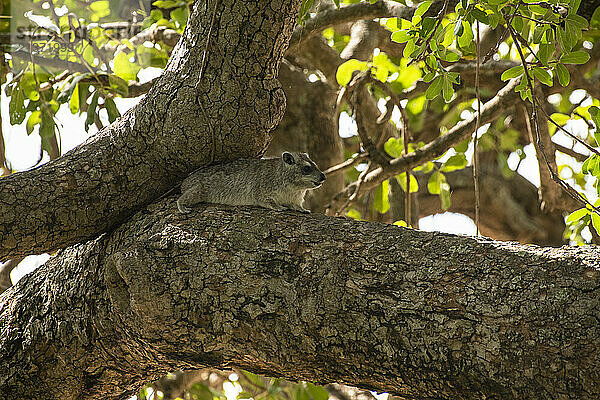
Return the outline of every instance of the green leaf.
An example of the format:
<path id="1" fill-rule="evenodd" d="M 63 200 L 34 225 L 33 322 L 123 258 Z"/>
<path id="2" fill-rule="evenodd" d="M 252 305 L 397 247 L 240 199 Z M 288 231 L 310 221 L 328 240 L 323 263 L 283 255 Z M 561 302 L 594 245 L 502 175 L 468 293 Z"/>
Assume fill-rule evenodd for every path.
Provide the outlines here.
<path id="1" fill-rule="evenodd" d="M 172 0 L 157 0 L 151 4 L 159 8 L 167 8 L 165 9 L 177 7 L 181 2 L 180 1 Z"/>
<path id="2" fill-rule="evenodd" d="M 254 396 L 250 393 L 245 391 L 242 391 L 237 395 L 237 399 L 240 400 L 245 399 L 249 399 L 253 397 Z"/>
<path id="3" fill-rule="evenodd" d="M 39 132 L 41 139 L 41 148 L 49 153 L 51 152 L 52 148 L 51 140 L 55 134 L 55 126 L 53 116 L 48 112 L 44 110 L 41 114 L 41 120 L 40 125 Z"/>
<path id="4" fill-rule="evenodd" d="M 425 93 L 426 97 L 426 98 L 430 100 L 434 98 L 442 91 L 443 83 L 443 77 L 441 76 L 437 76 L 432 82 L 429 86 Z"/>
<path id="5" fill-rule="evenodd" d="M 351 208 L 346 214 L 348 217 L 358 221 L 359 220 L 363 220 L 361 215 L 359 211 L 353 208 Z"/>
<path id="6" fill-rule="evenodd" d="M 549 44 L 542 43 L 539 45 L 539 49 L 537 53 L 537 57 L 539 58 L 543 65 L 548 66 L 548 63 L 551 55 L 554 50 L 554 46 Z"/>
<path id="7" fill-rule="evenodd" d="M 300 10 L 299 15 L 299 21 L 303 21 L 309 12 L 313 4 L 313 0 L 303 0 Z"/>
<path id="8" fill-rule="evenodd" d="M 557 33 L 557 39 L 562 53 L 569 53 L 572 48 L 574 44 L 570 41 L 573 39 L 569 36 L 568 36 L 566 31 L 559 27 L 556 29 Z"/>
<path id="9" fill-rule="evenodd" d="M 107 111 L 109 122 L 112 123 L 120 116 L 120 113 L 116 106 L 116 105 L 113 99 L 109 97 L 105 98 L 104 106 Z"/>
<path id="10" fill-rule="evenodd" d="M 596 155 L 592 155 L 586 159 L 583 163 L 581 169 L 582 174 L 587 174 L 594 169 L 595 165 L 597 162 L 596 158 L 598 157 Z"/>
<path id="11" fill-rule="evenodd" d="M 594 137 L 598 145 L 600 146 L 600 110 L 599 108 L 595 106 L 591 106 L 588 110 L 593 121 L 595 125 L 595 128 Z"/>
<path id="12" fill-rule="evenodd" d="M 87 100 L 90 94 L 90 84 L 86 83 L 79 83 L 78 85 L 79 97 L 79 105 L 78 109 L 81 114 L 85 109 L 87 105 Z"/>
<path id="13" fill-rule="evenodd" d="M 567 223 L 572 223 L 579 220 L 590 213 L 588 209 L 584 207 L 575 211 L 570 214 L 569 215 L 566 220 Z"/>
<path id="14" fill-rule="evenodd" d="M 477 20 L 484 24 L 489 25 L 490 25 L 490 22 L 487 14 L 482 10 L 476 7 L 474 7 L 471 12 L 470 14 Z"/>
<path id="15" fill-rule="evenodd" d="M 533 36 L 532 41 L 533 39 L 533 43 L 540 43 L 542 39 L 543 36 L 548 28 L 548 25 L 543 25 L 539 24 L 541 25 L 536 25 L 534 29 Z"/>
<path id="16" fill-rule="evenodd" d="M 404 43 L 412 39 L 412 37 L 408 32 L 407 30 L 400 30 L 393 32 L 391 36 L 391 40 L 398 43 Z"/>
<path id="17" fill-rule="evenodd" d="M 458 153 L 448 158 L 448 159 L 444 164 L 441 170 L 445 172 L 450 172 L 456 170 L 465 168 L 467 165 L 467 161 L 466 157 L 464 153 Z"/>
<path id="18" fill-rule="evenodd" d="M 590 58 L 590 56 L 587 52 L 583 51 L 576 51 L 568 54 L 564 54 L 560 59 L 560 62 L 566 64 L 583 64 L 587 62 Z"/>
<path id="19" fill-rule="evenodd" d="M 558 124 L 562 126 L 563 125 L 572 118 L 568 115 L 560 113 L 553 113 L 552 115 L 551 113 L 551 118 Z"/>
<path id="20" fill-rule="evenodd" d="M 428 0 L 420 3 L 416 10 L 414 14 L 414 16 L 422 16 L 430 7 L 432 3 L 433 2 Z"/>
<path id="21" fill-rule="evenodd" d="M 447 182 L 443 182 L 440 186 L 440 196 L 441 206 L 444 211 L 449 209 L 451 205 L 450 187 Z"/>
<path id="22" fill-rule="evenodd" d="M 427 17 L 423 19 L 422 24 L 422 28 L 419 34 L 423 37 L 428 37 L 431 32 L 435 26 L 437 20 L 431 17 Z M 434 42 L 435 44 L 435 41 L 431 41 Z"/>
<path id="23" fill-rule="evenodd" d="M 544 69 L 540 67 L 533 67 L 533 72 L 536 78 L 542 83 L 548 86 L 553 86 L 553 80 L 550 74 Z"/>
<path id="24" fill-rule="evenodd" d="M 24 96 L 23 90 L 17 85 L 13 90 L 11 96 L 9 104 L 9 109 L 10 121 L 11 125 L 18 125 L 23 122 L 25 117 Z"/>
<path id="25" fill-rule="evenodd" d="M 40 110 L 36 110 L 31 113 L 27 121 L 26 126 L 26 130 L 28 135 L 29 135 L 33 132 L 34 126 L 40 124 L 41 122 L 41 112 Z"/>
<path id="26" fill-rule="evenodd" d="M 87 111 L 87 115 L 85 123 L 85 130 L 87 131 L 89 126 L 94 122 L 96 114 L 96 110 L 98 102 L 99 92 L 98 88 L 93 94 L 90 105 L 89 106 Z"/>
<path id="27" fill-rule="evenodd" d="M 436 52 L 438 55 L 443 61 L 452 62 L 458 61 L 461 57 L 456 53 L 447 48 L 443 48 L 441 51 L 439 50 Z"/>
<path id="28" fill-rule="evenodd" d="M 376 189 L 374 198 L 373 203 L 375 210 L 381 214 L 385 213 L 389 210 L 390 206 L 389 201 L 389 184 L 388 180 L 383 181 Z"/>
<path id="29" fill-rule="evenodd" d="M 363 61 L 361 61 L 354 59 L 350 59 L 339 66 L 336 75 L 336 79 L 339 85 L 343 86 L 347 85 L 350 81 L 354 72 L 358 70 L 362 70 L 366 67 L 367 63 Z"/>
<path id="30" fill-rule="evenodd" d="M 181 28 L 185 27 L 187 23 L 189 15 L 189 12 L 187 6 L 183 6 L 171 11 L 171 18 L 175 20 L 179 26 Z"/>
<path id="31" fill-rule="evenodd" d="M 594 228 L 599 235 L 600 233 L 600 216 L 598 213 L 594 212 L 592 213 L 591 214 L 591 221 Z"/>
<path id="32" fill-rule="evenodd" d="M 579 29 L 587 29 L 589 24 L 587 20 L 583 17 L 579 15 L 575 14 L 569 14 L 566 18 L 567 22 L 572 24 Z"/>
<path id="33" fill-rule="evenodd" d="M 389 138 L 384 145 L 384 150 L 391 156 L 395 158 L 401 157 L 403 154 L 403 145 L 401 139 L 391 138 Z"/>
<path id="34" fill-rule="evenodd" d="M 464 27 L 462 23 L 462 19 L 460 18 L 456 21 L 455 26 L 453 32 L 454 36 L 457 37 L 463 35 L 464 31 Z"/>
<path id="35" fill-rule="evenodd" d="M 79 110 L 79 85 L 75 85 L 74 89 L 71 94 L 71 96 L 69 100 L 69 108 L 72 114 L 76 114 Z"/>
<path id="36" fill-rule="evenodd" d="M 311 400 L 328 400 L 329 398 L 329 393 L 326 389 L 321 386 L 315 385 L 311 383 L 307 382 L 306 385 L 306 389 L 309 394 L 310 394 Z"/>
<path id="37" fill-rule="evenodd" d="M 454 94 L 454 89 L 450 77 L 444 74 L 443 79 L 443 96 L 444 100 L 448 103 L 450 102 Z"/>
<path id="38" fill-rule="evenodd" d="M 116 93 L 124 97 L 128 95 L 128 89 L 129 89 L 127 81 L 126 81 L 120 77 L 114 74 L 110 74 L 109 77 L 109 84 L 112 90 Z"/>
<path id="39" fill-rule="evenodd" d="M 403 57 L 407 58 L 411 58 L 410 57 L 415 50 L 416 48 L 415 39 L 410 39 L 406 44 L 403 50 Z"/>
<path id="40" fill-rule="evenodd" d="M 502 73 L 501 78 L 502 81 L 507 81 L 507 80 L 521 76 L 524 72 L 524 68 L 521 64 L 520 66 L 513 67 Z"/>
<path id="41" fill-rule="evenodd" d="M 136 80 L 137 75 L 141 67 L 133 62 L 129 61 L 131 55 L 121 52 L 115 56 L 114 61 L 114 70 L 115 74 L 122 78 L 126 81 L 132 80 Z"/>
<path id="42" fill-rule="evenodd" d="M 570 74 L 566 67 L 562 64 L 561 63 L 557 63 L 554 71 L 555 71 L 558 78 L 559 83 L 564 87 L 565 87 L 569 84 L 570 80 Z"/>
<path id="43" fill-rule="evenodd" d="M 463 33 L 458 38 L 458 43 L 460 47 L 467 47 L 472 44 L 473 44 L 474 37 L 472 29 L 470 23 L 467 21 L 463 20 L 462 22 L 463 26 Z"/>
<path id="44" fill-rule="evenodd" d="M 409 182 L 410 188 L 409 187 L 410 193 L 412 193 L 417 192 L 419 188 L 418 183 L 415 177 L 411 173 Z M 395 177 L 397 181 L 400 185 L 403 191 L 406 192 L 406 172 L 400 174 Z"/>
<path id="45" fill-rule="evenodd" d="M 39 100 L 40 96 L 37 90 L 37 85 L 36 81 L 32 72 L 28 72 L 23 74 L 20 81 L 20 85 L 23 90 L 25 96 L 31 100 L 35 101 Z"/>
<path id="46" fill-rule="evenodd" d="M 600 28 L 600 7 L 598 7 L 594 12 L 590 20 L 590 27 L 593 28 Z"/>
<path id="47" fill-rule="evenodd" d="M 428 185 L 427 185 L 429 193 L 439 195 L 441 192 L 441 185 L 446 182 L 446 180 L 445 176 L 442 172 L 438 171 L 436 171 L 430 175 L 428 182 Z"/>
<path id="48" fill-rule="evenodd" d="M 66 90 L 62 92 L 58 95 L 57 100 L 61 103 L 62 103 L 66 102 L 69 98 L 73 96 L 73 94 L 76 89 L 78 84 L 82 79 L 92 75 L 89 73 L 83 73 L 85 74 L 81 74 L 74 76 Z"/>

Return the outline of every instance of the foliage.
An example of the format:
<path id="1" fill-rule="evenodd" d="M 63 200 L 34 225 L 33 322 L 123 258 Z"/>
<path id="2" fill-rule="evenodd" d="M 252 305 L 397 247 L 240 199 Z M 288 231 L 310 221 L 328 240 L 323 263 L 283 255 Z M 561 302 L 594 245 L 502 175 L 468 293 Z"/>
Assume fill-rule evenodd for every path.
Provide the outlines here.
<path id="1" fill-rule="evenodd" d="M 143 30 L 150 31 L 159 27 L 164 27 L 181 33 L 185 27 L 191 2 L 179 1 L 155 1 L 153 10 L 138 10 L 138 15 L 146 15 L 142 22 L 114 23 L 123 19 L 118 13 L 120 1 L 104 0 L 87 3 L 70 0 L 58 0 L 53 3 L 57 11 L 51 15 L 41 1 L 20 1 L 13 4 L 13 12 L 18 40 L 8 49 L 16 54 L 10 61 L 11 78 L 4 91 L 10 98 L 9 112 L 11 124 L 19 124 L 26 120 L 27 134 L 38 131 L 42 139 L 42 150 L 50 151 L 50 139 L 59 133 L 59 125 L 56 120 L 56 113 L 61 105 L 66 104 L 72 113 L 86 115 L 85 124 L 86 132 L 92 124 L 102 129 L 101 113 L 104 109 L 109 122 L 115 121 L 120 114 L 113 99 L 120 97 L 128 97 L 130 83 L 138 81 L 138 74 L 144 67 L 165 67 L 171 48 L 163 43 L 143 43 L 149 45 L 135 46 L 130 42 L 131 36 Z M 70 63 L 73 67 L 64 69 L 65 63 Z M 29 49 L 33 50 L 32 56 L 28 54 Z"/>
<path id="2" fill-rule="evenodd" d="M 470 62 L 477 57 L 475 35 L 485 27 L 504 30 L 508 33 L 503 43 L 505 50 L 494 48 L 496 61 L 506 60 L 515 63 L 501 74 L 501 81 L 518 80 L 515 89 L 524 101 L 533 102 L 535 94 L 531 91 L 541 84 L 547 87 L 561 86 L 563 99 L 567 98 L 571 92 L 568 86 L 572 79 L 573 66 L 587 63 L 590 58 L 589 51 L 583 44 L 596 42 L 600 34 L 600 12 L 596 11 L 590 22 L 576 13 L 581 0 L 524 1 L 484 0 L 480 1 L 460 0 L 453 10 L 443 10 L 438 13 L 428 13 L 433 3 L 428 0 L 418 3 L 411 19 L 390 18 L 381 22 L 390 32 L 391 40 L 403 46 L 402 58 L 393 58 L 377 49 L 368 62 L 350 59 L 340 66 L 336 76 L 339 85 L 348 85 L 355 71 L 369 71 L 377 79 L 388 84 L 399 93 L 419 81 L 429 83 L 422 97 L 409 97 L 406 107 L 411 117 L 407 122 L 418 131 L 421 118 L 430 111 L 447 113 L 446 120 L 460 121 L 458 114 L 465 110 L 476 110 L 472 100 L 466 103 L 458 90 L 464 93 L 459 74 L 452 69 L 454 65 Z M 582 141 L 592 150 L 600 145 L 598 100 L 587 93 L 586 101 L 578 105 L 567 101 L 558 105 L 552 119 L 560 125 L 558 130 L 570 134 L 575 121 L 585 120 L 588 128 Z M 451 206 L 450 189 L 443 172 L 465 168 L 468 164 L 465 152 L 473 152 L 468 142 L 463 142 L 433 164 L 428 163 L 414 170 L 426 173 L 432 171 L 427 186 L 430 193 L 440 195 L 442 210 Z M 520 163 L 524 158 L 523 146 L 515 135 L 516 131 L 498 119 L 481 138 L 482 151 L 497 151 L 497 163 L 507 178 L 514 173 L 507 163 L 512 154 L 517 155 Z M 600 197 L 600 156 L 592 152 L 579 171 L 573 172 L 571 183 L 585 199 L 586 184 L 593 187 Z M 597 220 L 599 210 L 589 203 L 586 209 L 590 212 L 579 218 L 571 217 L 565 221 L 573 229 L 577 223 Z M 402 157 L 402 146 L 390 139 L 385 146 L 386 152 L 394 157 Z M 389 209 L 388 204 L 380 204 L 386 197 L 376 195 L 375 209 L 382 213 Z M 546 99 L 535 99 L 538 108 Z M 480 54 L 480 62 L 490 58 L 484 54 Z M 332 38 L 336 34 L 330 30 L 325 37 Z M 558 170 L 565 170 L 568 164 L 560 164 Z M 551 133 L 556 134 L 557 128 L 551 125 Z M 443 125 L 440 130 L 443 134 L 446 129 Z"/>

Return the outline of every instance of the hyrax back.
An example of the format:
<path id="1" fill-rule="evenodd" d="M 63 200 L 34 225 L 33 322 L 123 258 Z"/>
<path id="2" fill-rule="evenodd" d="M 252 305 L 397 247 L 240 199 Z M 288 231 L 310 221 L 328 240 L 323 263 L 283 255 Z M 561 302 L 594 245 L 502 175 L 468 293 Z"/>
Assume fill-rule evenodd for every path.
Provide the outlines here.
<path id="1" fill-rule="evenodd" d="M 279 210 L 289 209 L 304 212 L 309 212 L 301 206 L 306 190 L 318 188 L 325 180 L 325 176 L 306 153 L 284 152 L 281 158 L 236 160 L 230 163 L 210 166 L 201 168 L 194 172 L 183 181 L 181 187 L 181 195 L 177 202 L 179 212 L 186 213 L 190 211 L 190 207 L 202 202 L 223 204 L 236 206 L 253 205 Z"/>

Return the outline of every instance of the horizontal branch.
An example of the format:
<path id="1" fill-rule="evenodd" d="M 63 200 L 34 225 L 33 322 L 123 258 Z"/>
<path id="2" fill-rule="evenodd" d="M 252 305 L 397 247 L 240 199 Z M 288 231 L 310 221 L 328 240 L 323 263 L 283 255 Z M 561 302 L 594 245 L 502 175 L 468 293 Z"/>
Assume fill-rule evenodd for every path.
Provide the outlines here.
<path id="1" fill-rule="evenodd" d="M 600 397 L 600 347 L 598 250 L 592 247 L 548 249 L 349 220 L 248 207 L 235 210 L 224 206 L 202 205 L 187 217 L 176 212 L 175 197 L 166 198 L 139 213 L 117 230 L 94 241 L 65 250 L 0 297 L 0 399 L 112 399 L 130 396 L 145 382 L 173 368 L 237 367 L 268 375 L 322 383 L 339 382 L 399 395 L 407 399 L 440 398 L 559 399 L 567 392 L 572 398 L 589 399 Z"/>
<path id="2" fill-rule="evenodd" d="M 318 12 L 315 17 L 311 18 L 302 25 L 297 27 L 294 31 L 291 37 L 289 47 L 292 48 L 311 35 L 324 29 L 338 24 L 355 21 L 363 19 L 368 19 L 388 17 L 394 17 L 409 18 L 414 12 L 416 8 L 407 7 L 401 4 L 388 0 L 379 0 L 372 4 L 362 2 L 335 9 L 325 10 Z M 435 3 L 443 3 L 443 1 L 439 1 Z"/>

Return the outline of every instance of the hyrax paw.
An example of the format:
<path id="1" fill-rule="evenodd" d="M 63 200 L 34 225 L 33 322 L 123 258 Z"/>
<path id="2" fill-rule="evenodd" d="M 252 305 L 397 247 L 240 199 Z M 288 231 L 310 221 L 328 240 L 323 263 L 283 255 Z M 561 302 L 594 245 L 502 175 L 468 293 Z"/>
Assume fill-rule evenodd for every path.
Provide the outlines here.
<path id="1" fill-rule="evenodd" d="M 177 202 L 177 207 L 180 213 L 186 214 L 191 212 L 191 209 L 182 205 L 178 200 Z"/>

